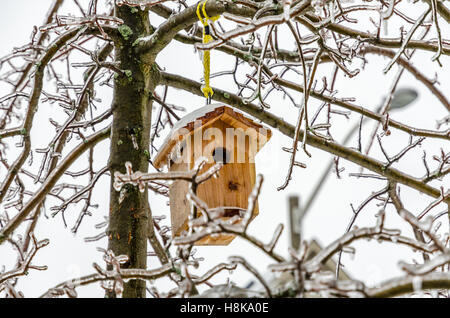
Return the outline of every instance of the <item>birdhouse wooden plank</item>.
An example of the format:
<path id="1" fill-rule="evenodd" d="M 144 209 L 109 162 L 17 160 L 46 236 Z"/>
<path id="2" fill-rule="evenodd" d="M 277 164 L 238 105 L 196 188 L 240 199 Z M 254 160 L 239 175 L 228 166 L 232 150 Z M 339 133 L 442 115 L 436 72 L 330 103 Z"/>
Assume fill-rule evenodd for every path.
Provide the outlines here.
<path id="1" fill-rule="evenodd" d="M 247 209 L 248 198 L 252 191 L 256 179 L 256 175 L 254 159 L 256 154 L 271 137 L 271 131 L 229 106 L 221 104 L 213 104 L 201 108 L 183 117 L 173 128 L 171 132 L 164 142 L 154 161 L 155 167 L 160 168 L 167 164 L 169 171 L 187 171 L 193 169 L 196 162 L 202 160 L 207 161 L 200 173 L 205 171 L 219 161 L 224 163 L 217 178 L 211 178 L 198 186 L 196 193 L 210 208 L 222 207 L 226 210 L 222 219 L 228 219 L 234 216 L 239 216 Z M 174 236 L 178 236 L 184 231 L 188 229 L 188 222 L 191 206 L 186 196 L 190 185 L 188 181 L 176 180 L 170 185 L 170 205 L 172 232 Z M 234 239 L 235 235 L 222 234 L 215 236 L 208 236 L 196 242 L 195 245 L 227 245 Z M 254 217 L 260 212 L 257 204 L 256 204 Z M 237 222 L 241 221 L 237 217 Z"/>

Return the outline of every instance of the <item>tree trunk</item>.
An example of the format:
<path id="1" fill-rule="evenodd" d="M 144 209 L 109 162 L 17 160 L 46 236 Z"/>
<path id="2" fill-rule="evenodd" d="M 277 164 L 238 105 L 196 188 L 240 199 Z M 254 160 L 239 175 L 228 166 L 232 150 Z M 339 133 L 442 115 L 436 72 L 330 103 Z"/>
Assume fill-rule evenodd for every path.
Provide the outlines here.
<path id="1" fill-rule="evenodd" d="M 156 85 L 156 78 L 154 70 L 154 57 L 136 54 L 133 44 L 137 37 L 149 35 L 151 31 L 147 11 L 125 6 L 115 7 L 115 15 L 125 22 L 119 28 L 121 36 L 120 41 L 115 43 L 115 60 L 124 74 L 115 74 L 114 85 L 114 93 L 112 105 L 113 113 L 113 120 L 111 132 L 111 144 L 109 164 L 111 176 L 109 225 L 108 234 L 109 242 L 108 247 L 117 255 L 128 255 L 129 261 L 121 268 L 146 268 L 147 256 L 147 229 L 150 212 L 147 191 L 140 193 L 136 186 L 127 185 L 119 192 L 112 187 L 115 171 L 125 172 L 125 163 L 128 161 L 132 163 L 133 170 L 146 172 L 148 168 L 148 163 L 152 105 L 150 97 Z M 139 280 L 131 280 L 124 284 L 123 297 L 146 297 L 145 281 Z M 117 297 L 113 292 L 108 292 L 106 297 Z"/>

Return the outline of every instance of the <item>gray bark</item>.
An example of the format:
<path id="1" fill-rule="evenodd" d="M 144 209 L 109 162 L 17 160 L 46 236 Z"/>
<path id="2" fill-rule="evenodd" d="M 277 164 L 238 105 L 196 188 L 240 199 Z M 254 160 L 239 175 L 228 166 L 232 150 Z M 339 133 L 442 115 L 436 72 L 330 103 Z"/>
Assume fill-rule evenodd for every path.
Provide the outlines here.
<path id="1" fill-rule="evenodd" d="M 109 242 L 108 247 L 117 255 L 127 255 L 130 260 L 122 268 L 146 268 L 147 254 L 147 241 L 148 223 L 151 216 L 149 207 L 147 190 L 142 194 L 135 186 L 124 187 L 121 192 L 117 192 L 112 186 L 115 171 L 125 172 L 125 162 L 132 162 L 133 170 L 148 171 L 148 155 L 152 105 L 150 97 L 156 85 L 154 58 L 145 54 L 138 54 L 133 43 L 138 37 L 150 34 L 150 25 L 147 11 L 138 10 L 125 6 L 117 7 L 114 14 L 125 22 L 119 29 L 122 36 L 119 42 L 115 43 L 115 61 L 120 63 L 120 68 L 124 73 L 115 75 L 114 86 L 114 93 L 112 105 L 113 113 L 113 120 L 111 132 L 111 149 L 109 162 L 111 175 L 109 226 L 108 233 Z M 123 297 L 146 297 L 145 280 L 131 280 L 124 284 Z M 106 296 L 111 297 L 117 296 L 112 292 L 108 292 Z M 118 199 L 122 194 L 122 200 Z"/>

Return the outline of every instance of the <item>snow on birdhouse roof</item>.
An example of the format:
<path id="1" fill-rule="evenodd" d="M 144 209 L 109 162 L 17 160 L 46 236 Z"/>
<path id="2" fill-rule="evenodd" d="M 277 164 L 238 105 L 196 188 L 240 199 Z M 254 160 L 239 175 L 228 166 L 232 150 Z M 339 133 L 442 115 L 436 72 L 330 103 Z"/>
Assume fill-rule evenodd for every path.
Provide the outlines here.
<path id="1" fill-rule="evenodd" d="M 210 124 L 219 119 L 220 119 L 234 127 L 239 128 L 254 128 L 257 133 L 257 138 L 262 137 L 263 142 L 258 143 L 258 147 L 257 151 L 271 138 L 271 131 L 267 128 L 253 120 L 243 113 L 227 105 L 217 103 L 204 106 L 186 115 L 175 124 L 163 143 L 153 162 L 153 163 L 156 168 L 160 168 L 167 163 L 167 157 L 178 142 L 194 132 L 196 128 Z M 265 130 L 266 134 L 261 134 L 261 130 Z M 200 121 L 200 126 L 195 125 Z"/>

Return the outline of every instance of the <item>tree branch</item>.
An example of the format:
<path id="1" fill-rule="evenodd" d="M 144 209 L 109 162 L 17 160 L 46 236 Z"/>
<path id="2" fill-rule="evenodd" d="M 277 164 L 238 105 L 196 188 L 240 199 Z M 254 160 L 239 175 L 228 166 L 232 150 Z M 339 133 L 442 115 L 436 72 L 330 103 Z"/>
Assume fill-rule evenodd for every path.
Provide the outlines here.
<path id="1" fill-rule="evenodd" d="M 139 53 L 146 53 L 151 55 L 155 55 L 165 48 L 176 35 L 180 31 L 187 28 L 198 20 L 198 18 L 196 14 L 197 4 L 196 4 L 186 9 L 181 12 L 170 17 L 157 28 L 154 33 L 148 36 L 139 38 L 133 44 Z M 211 0 L 206 3 L 206 10 L 209 16 L 214 16 L 222 14 L 223 12 L 227 12 L 238 15 L 250 17 L 253 15 L 254 11 L 246 7 L 240 6 L 231 2 Z"/>
<path id="2" fill-rule="evenodd" d="M 384 283 L 382 283 L 380 287 L 374 288 L 370 288 L 366 290 L 366 294 L 370 297 L 375 298 L 381 298 L 394 297 L 414 292 L 415 291 L 414 284 L 414 280 L 419 280 L 421 284 L 421 289 L 450 289 L 450 273 L 446 272 L 434 272 L 432 273 L 418 277 L 411 276 L 396 278 L 390 280 Z"/>
<path id="3" fill-rule="evenodd" d="M 440 190 L 430 186 L 421 181 L 398 170 L 391 167 L 386 168 L 384 163 L 364 155 L 357 151 L 343 146 L 335 142 L 326 140 L 309 133 L 307 143 L 312 146 L 343 158 L 355 163 L 376 173 L 403 184 L 436 198 L 440 197 Z M 233 106 L 257 118 L 268 125 L 279 130 L 282 133 L 292 138 L 294 137 L 295 127 L 276 116 L 263 110 L 259 106 L 250 103 L 246 104 L 242 101 L 242 98 L 236 95 L 214 87 L 214 92 L 213 99 Z M 200 83 L 184 77 L 164 72 L 161 72 L 161 84 L 167 85 L 176 88 L 185 90 L 199 96 L 202 96 L 201 87 Z M 300 131 L 300 137 L 301 139 L 305 131 Z"/>
<path id="4" fill-rule="evenodd" d="M 57 168 L 56 167 L 33 197 L 32 197 L 20 211 L 11 221 L 6 224 L 0 233 L 0 244 L 2 244 L 33 210 L 45 197 L 48 194 L 59 179 L 67 170 L 74 161 L 85 151 L 99 142 L 109 137 L 110 131 L 110 125 L 87 138 L 73 150 L 66 157 Z"/>
<path id="5" fill-rule="evenodd" d="M 48 290 L 47 292 L 40 296 L 40 298 L 46 298 L 62 294 L 61 289 L 68 287 L 72 289 L 76 288 L 76 287 L 88 285 L 96 282 L 103 281 L 111 281 L 117 279 L 115 272 L 109 271 L 105 271 L 103 275 L 99 273 L 93 274 L 70 280 L 63 282 Z M 153 280 L 165 276 L 173 270 L 172 264 L 165 264 L 159 268 L 151 270 L 137 269 L 120 269 L 119 273 L 122 279 L 134 279 Z"/>

